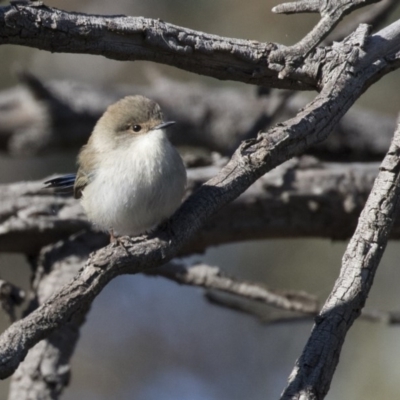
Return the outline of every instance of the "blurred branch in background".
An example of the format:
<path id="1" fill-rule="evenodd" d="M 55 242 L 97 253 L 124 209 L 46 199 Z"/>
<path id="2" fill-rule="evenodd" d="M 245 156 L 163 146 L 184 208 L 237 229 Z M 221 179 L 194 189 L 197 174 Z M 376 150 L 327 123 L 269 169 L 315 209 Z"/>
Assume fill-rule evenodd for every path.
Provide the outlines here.
<path id="1" fill-rule="evenodd" d="M 19 73 L 22 85 L 0 93 L 0 150 L 15 155 L 32 155 L 64 150 L 69 148 L 76 149 L 85 144 L 95 123 L 109 105 L 124 96 L 132 94 L 141 94 L 157 101 L 162 107 L 167 118 L 178 122 L 172 132 L 171 140 L 178 146 L 198 146 L 230 156 L 241 141 L 255 137 L 259 131 L 267 129 L 277 122 L 293 117 L 309 100 L 303 96 L 287 91 L 273 91 L 267 95 L 257 96 L 251 91 L 246 90 L 213 88 L 194 84 L 176 82 L 156 74 L 151 74 L 152 86 L 142 86 L 105 88 L 92 86 L 77 82 L 42 82 L 30 73 Z M 375 161 L 382 158 L 388 148 L 395 125 L 395 118 L 379 114 L 373 110 L 351 109 L 337 125 L 333 134 L 325 141 L 307 150 L 312 154 L 322 159 L 357 161 Z"/>
<path id="2" fill-rule="evenodd" d="M 254 301 L 272 306 L 281 309 L 289 311 L 296 311 L 308 314 L 315 313 L 318 309 L 318 304 L 315 297 L 302 291 L 295 292 L 295 291 L 290 292 L 282 290 L 281 291 L 270 289 L 259 283 L 243 281 L 228 276 L 221 271 L 218 267 L 201 264 L 194 265 L 189 267 L 180 263 L 169 263 L 152 271 L 147 271 L 145 275 L 156 276 L 161 276 L 174 281 L 180 284 L 199 287 L 209 290 L 213 290 L 226 293 L 240 297 L 240 298 Z"/>
<path id="3" fill-rule="evenodd" d="M 0 303 L 3 310 L 8 316 L 11 322 L 14 322 L 16 319 L 15 308 L 21 305 L 25 299 L 25 292 L 21 289 L 17 287 L 9 282 L 0 279 Z"/>
<path id="4" fill-rule="evenodd" d="M 181 255 L 205 251 L 208 247 L 220 244 L 254 239 L 315 237 L 342 240 L 349 238 L 354 230 L 359 214 L 363 207 L 378 170 L 378 163 L 323 163 L 310 157 L 290 160 L 262 177 L 234 201 L 216 213 L 181 251 Z M 43 182 L 26 182 L 0 186 L 0 250 L 33 254 L 56 239 L 64 239 L 77 232 L 91 229 L 79 203 L 73 198 L 66 196 L 54 196 L 50 190 L 43 190 Z M 198 188 L 217 174 L 220 167 L 211 165 L 207 167 L 188 169 L 188 195 L 195 193 Z M 393 238 L 400 238 L 400 220 L 396 219 L 392 234 Z"/>
<path id="5" fill-rule="evenodd" d="M 288 323 L 305 323 L 314 322 L 320 311 L 310 312 L 296 312 L 283 308 L 260 304 L 238 296 L 229 295 L 215 290 L 210 290 L 205 292 L 205 297 L 211 304 L 245 314 L 256 318 L 261 323 L 266 325 Z M 381 323 L 389 325 L 400 325 L 400 311 L 389 311 L 370 309 L 362 309 L 359 319 L 368 322 L 377 323 Z M 279 293 L 290 299 L 294 298 L 301 302 L 301 298 L 297 299 L 296 294 L 289 291 L 279 290 Z M 304 291 L 303 296 L 309 296 L 317 302 L 317 299 Z"/>

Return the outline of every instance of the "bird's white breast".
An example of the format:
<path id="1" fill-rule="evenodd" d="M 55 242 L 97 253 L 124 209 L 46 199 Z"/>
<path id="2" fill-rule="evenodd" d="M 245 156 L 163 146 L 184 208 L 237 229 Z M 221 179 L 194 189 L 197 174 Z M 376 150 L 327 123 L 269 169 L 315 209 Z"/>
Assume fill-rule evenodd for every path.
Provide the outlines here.
<path id="1" fill-rule="evenodd" d="M 114 229 L 118 235 L 138 235 L 152 228 L 170 216 L 179 206 L 183 196 L 186 183 L 186 172 L 181 158 L 176 150 L 170 143 L 163 130 L 156 130 L 132 140 L 127 146 L 102 153 L 102 157 L 93 175 L 92 180 L 83 191 L 82 204 L 90 220 L 91 220 L 103 230 Z"/>

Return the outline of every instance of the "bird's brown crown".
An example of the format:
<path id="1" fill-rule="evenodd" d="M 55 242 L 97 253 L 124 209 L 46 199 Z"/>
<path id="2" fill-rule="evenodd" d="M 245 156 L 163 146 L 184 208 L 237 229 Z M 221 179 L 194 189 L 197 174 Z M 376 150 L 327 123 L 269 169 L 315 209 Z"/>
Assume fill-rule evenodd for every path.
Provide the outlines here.
<path id="1" fill-rule="evenodd" d="M 157 103 L 143 96 L 137 95 L 135 96 L 128 96 L 111 105 L 108 108 L 98 122 L 98 125 L 109 132 L 118 135 L 123 135 L 127 134 L 138 135 L 144 134 L 148 132 L 153 128 L 161 123 L 163 119 L 162 111 Z"/>

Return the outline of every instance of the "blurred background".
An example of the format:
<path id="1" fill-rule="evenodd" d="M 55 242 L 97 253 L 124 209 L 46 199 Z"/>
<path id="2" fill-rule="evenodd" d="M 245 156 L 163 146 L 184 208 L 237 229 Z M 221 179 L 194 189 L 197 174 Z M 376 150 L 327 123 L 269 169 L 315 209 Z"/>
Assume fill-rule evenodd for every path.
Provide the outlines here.
<path id="1" fill-rule="evenodd" d="M 126 276 L 113 280 L 95 301 L 86 323 L 72 363 L 72 382 L 62 398 L 93 400 L 117 399 L 154 400 L 209 400 L 276 399 L 285 386 L 288 376 L 308 337 L 312 322 L 302 322 L 265 325 L 248 316 L 210 305 L 203 297 L 201 290 L 179 286 L 163 279 L 140 276 Z M 46 5 L 79 12 L 114 15 L 121 14 L 159 18 L 174 24 L 224 36 L 292 44 L 304 36 L 319 19 L 311 15 L 284 16 L 271 13 L 271 8 L 279 2 L 267 0 L 196 0 L 136 0 L 56 1 L 46 0 Z M 221 267 L 226 273 L 240 278 L 262 282 L 271 287 L 309 291 L 324 301 L 338 274 L 346 243 L 323 240 L 296 239 L 249 242 L 212 248 L 204 254 L 190 258 Z M 327 399 L 373 400 L 398 397 L 400 389 L 400 333 L 399 328 L 359 320 L 350 331 Z M 56 54 L 15 46 L 0 46 L 0 91 L 18 84 L 14 71 L 15 65 L 22 66 L 44 80 L 54 79 L 73 80 L 110 87 L 116 84 L 145 84 L 149 77 L 143 72 L 150 64 L 146 62 L 119 62 L 95 56 Z M 51 174 L 75 171 L 76 152 L 25 158 L 14 158 L 0 154 L 0 183 L 44 178 Z M 400 244 L 390 242 L 378 272 L 367 307 L 387 310 L 400 310 L 399 265 Z M 399 71 L 389 75 L 373 86 L 359 101 L 357 105 L 395 116 L 400 111 Z M 25 288 L 29 287 L 29 268 L 23 256 L 0 254 L 0 277 Z M 152 64 L 163 75 L 182 81 L 196 81 L 211 86 L 229 85 L 249 90 L 256 89 L 238 83 L 222 82 L 188 73 L 169 67 Z M 0 398 L 7 398 L 8 380 L 0 383 Z M 1 330 L 5 329 L 9 321 L 1 314 Z M 391 21 L 400 18 L 400 7 L 393 15 Z"/>

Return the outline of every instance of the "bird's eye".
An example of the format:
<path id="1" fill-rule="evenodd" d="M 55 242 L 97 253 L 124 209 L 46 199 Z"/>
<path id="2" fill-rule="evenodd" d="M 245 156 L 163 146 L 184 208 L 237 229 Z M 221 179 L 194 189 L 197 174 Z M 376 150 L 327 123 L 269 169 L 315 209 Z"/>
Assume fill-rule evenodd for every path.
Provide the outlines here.
<path id="1" fill-rule="evenodd" d="M 143 128 L 139 125 L 134 125 L 132 128 L 134 132 L 138 132 Z"/>

